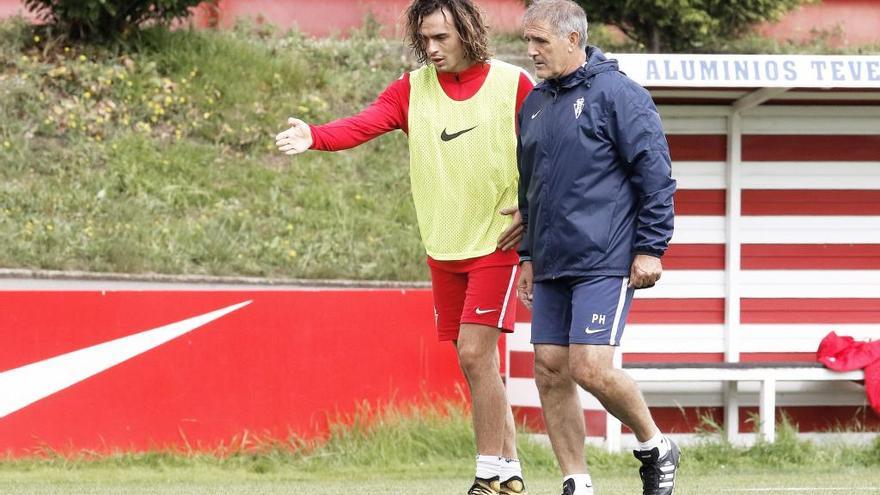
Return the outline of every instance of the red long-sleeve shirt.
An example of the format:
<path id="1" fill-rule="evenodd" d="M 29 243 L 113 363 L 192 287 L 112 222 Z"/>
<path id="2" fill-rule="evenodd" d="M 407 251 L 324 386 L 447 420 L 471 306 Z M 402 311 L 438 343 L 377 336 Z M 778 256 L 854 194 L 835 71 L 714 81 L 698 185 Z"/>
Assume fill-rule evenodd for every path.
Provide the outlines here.
<path id="1" fill-rule="evenodd" d="M 408 132 L 408 118 L 410 87 L 409 73 L 405 73 L 398 79 L 390 84 L 371 105 L 356 115 L 336 120 L 323 125 L 311 126 L 313 141 L 311 150 L 336 151 L 354 147 L 390 131 L 398 129 Z M 476 94 L 488 76 L 490 66 L 486 63 L 478 63 L 459 73 L 438 72 L 439 83 L 446 94 L 452 99 L 458 101 L 466 100 Z M 523 71 L 520 76 L 517 92 L 516 113 L 535 83 L 527 72 Z"/>

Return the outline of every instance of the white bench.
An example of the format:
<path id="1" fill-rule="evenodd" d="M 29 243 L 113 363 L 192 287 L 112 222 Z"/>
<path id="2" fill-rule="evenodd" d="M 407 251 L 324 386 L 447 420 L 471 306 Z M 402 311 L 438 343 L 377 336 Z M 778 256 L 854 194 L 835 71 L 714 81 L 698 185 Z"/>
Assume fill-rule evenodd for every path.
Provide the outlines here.
<path id="1" fill-rule="evenodd" d="M 864 371 L 836 372 L 825 368 L 820 362 L 784 362 L 780 363 L 762 362 L 737 363 L 626 363 L 621 367 L 637 382 L 723 382 L 725 430 L 728 440 L 734 441 L 738 434 L 739 418 L 739 401 L 737 387 L 737 382 L 752 381 L 760 383 L 759 402 L 759 432 L 767 442 L 775 441 L 775 423 L 776 383 L 780 381 L 851 381 L 864 380 Z M 606 446 L 609 451 L 619 451 L 621 444 L 621 423 L 613 416 L 608 413 L 606 427 Z"/>

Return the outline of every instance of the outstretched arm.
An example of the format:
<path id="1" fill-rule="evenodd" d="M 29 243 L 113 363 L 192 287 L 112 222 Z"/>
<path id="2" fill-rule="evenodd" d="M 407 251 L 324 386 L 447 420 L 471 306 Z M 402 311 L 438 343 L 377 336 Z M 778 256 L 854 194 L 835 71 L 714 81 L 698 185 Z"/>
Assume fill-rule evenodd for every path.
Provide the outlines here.
<path id="1" fill-rule="evenodd" d="M 394 81 L 366 108 L 355 115 L 338 119 L 329 123 L 311 127 L 313 142 L 311 149 L 326 151 L 338 151 L 355 147 L 388 132 L 400 129 L 407 133 L 409 97 L 410 88 L 408 74 L 404 74 L 401 78 Z"/>

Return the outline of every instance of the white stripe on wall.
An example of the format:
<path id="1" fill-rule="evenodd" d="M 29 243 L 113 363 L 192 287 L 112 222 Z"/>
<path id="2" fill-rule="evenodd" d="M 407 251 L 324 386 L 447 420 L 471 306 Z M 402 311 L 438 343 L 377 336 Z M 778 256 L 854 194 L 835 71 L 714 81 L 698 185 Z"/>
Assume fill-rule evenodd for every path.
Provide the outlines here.
<path id="1" fill-rule="evenodd" d="M 880 244 L 880 216 L 745 216 L 740 219 L 742 244 Z M 677 244 L 716 244 L 725 242 L 724 224 L 725 216 L 690 216 L 680 215 L 675 218 L 675 231 L 671 242 Z"/>
<path id="2" fill-rule="evenodd" d="M 724 117 L 698 116 L 671 116 L 665 115 L 662 105 L 659 109 L 662 120 L 663 128 L 666 134 L 682 135 L 695 134 L 701 135 L 710 134 L 726 134 L 726 125 Z"/>
<path id="3" fill-rule="evenodd" d="M 844 382 L 785 382 L 777 383 L 777 406 L 818 406 L 825 405 L 840 406 L 844 405 L 859 406 L 867 404 L 863 387 L 859 384 Z M 672 383 L 646 382 L 639 385 L 649 405 L 653 407 L 717 407 L 722 405 L 721 382 L 678 382 Z M 510 378 L 507 384 L 507 394 L 512 406 L 540 408 L 540 397 L 534 380 L 530 378 Z M 741 406 L 753 406 L 758 404 L 758 383 L 744 382 L 739 385 Z M 597 399 L 578 386 L 579 398 L 584 410 L 599 411 L 605 410 Z"/>
<path id="4" fill-rule="evenodd" d="M 820 342 L 829 332 L 833 331 L 840 335 L 850 336 L 860 340 L 876 340 L 880 335 L 880 324 L 854 324 L 818 323 L 816 324 L 743 324 L 740 329 L 742 348 L 743 352 L 812 352 L 817 350 Z"/>
<path id="5" fill-rule="evenodd" d="M 745 270 L 741 272 L 742 296 L 756 298 L 880 298 L 880 270 Z"/>
<path id="6" fill-rule="evenodd" d="M 837 384 L 837 388 L 829 388 L 811 393 L 802 391 L 800 386 L 811 382 L 777 382 L 777 407 L 784 406 L 862 406 L 867 404 L 863 388 L 859 385 L 845 382 L 836 381 L 826 383 L 832 387 Z M 723 405 L 720 382 L 677 382 L 685 391 L 669 390 L 670 385 L 662 383 L 649 386 L 649 382 L 639 384 L 647 403 L 651 407 L 719 407 Z M 750 392 L 740 393 L 739 398 L 740 407 L 758 406 L 758 391 Z M 746 387 L 757 389 L 757 384 Z M 854 386 L 862 390 L 852 389 Z"/>
<path id="7" fill-rule="evenodd" d="M 744 115 L 742 119 L 743 135 L 769 135 L 790 134 L 823 136 L 824 135 L 873 135 L 877 134 L 876 128 L 880 125 L 880 118 L 873 116 L 842 116 L 821 118 L 806 118 L 788 117 L 776 115 Z M 666 116 L 661 106 L 660 112 L 663 122 L 664 131 L 668 134 L 679 135 L 717 135 L 726 134 L 727 130 L 724 117 L 698 116 Z"/>
<path id="8" fill-rule="evenodd" d="M 864 162 L 742 162 L 742 188 L 747 189 L 807 189 L 830 190 L 841 189 L 874 190 L 880 189 L 880 161 Z M 714 190 L 726 188 L 724 173 L 725 161 L 677 161 L 672 164 L 673 176 L 678 181 L 678 189 Z"/>
<path id="9" fill-rule="evenodd" d="M 738 331 L 738 339 L 742 352 L 815 352 L 820 342 L 829 332 L 834 331 L 839 335 L 851 336 L 859 340 L 877 339 L 880 334 L 877 324 L 862 324 L 813 323 L 809 324 L 742 324 Z M 626 324 L 621 343 L 621 350 L 625 353 L 713 353 L 724 352 L 723 324 Z M 508 336 L 507 345 L 511 352 L 533 352 L 533 346 L 529 343 L 530 323 L 517 323 L 515 334 Z"/>
<path id="10" fill-rule="evenodd" d="M 725 298 L 724 271 L 720 270 L 665 270 L 661 278 L 653 288 L 635 290 L 635 298 Z"/>
<path id="11" fill-rule="evenodd" d="M 687 189 L 693 189 L 702 190 L 707 189 L 714 190 L 726 188 L 726 182 L 724 172 L 726 164 L 722 161 L 675 161 L 672 165 L 672 176 L 676 179 L 678 190 Z"/>
<path id="12" fill-rule="evenodd" d="M 744 270 L 740 272 L 741 297 L 756 298 L 880 298 L 880 270 Z M 668 270 L 663 273 L 661 280 L 653 288 L 637 290 L 635 298 L 725 298 L 724 270 Z"/>
<path id="13" fill-rule="evenodd" d="M 880 298 L 880 270 L 742 270 L 741 275 L 741 297 L 755 298 Z M 687 299 L 725 298 L 724 270 L 666 270 L 653 288 L 635 290 L 635 297 L 639 299 L 651 299 L 664 298 Z"/>
<path id="14" fill-rule="evenodd" d="M 724 244 L 726 239 L 725 222 L 725 217 L 721 216 L 691 216 L 677 215 L 674 220 L 674 232 L 670 243 L 677 244 Z"/>
<path id="15" fill-rule="evenodd" d="M 743 171 L 742 180 L 744 189 L 817 189 L 821 190 L 850 189 L 869 190 L 880 189 L 880 160 L 870 162 L 743 162 Z"/>
<path id="16" fill-rule="evenodd" d="M 749 110 L 742 115 L 743 134 L 752 134 L 865 135 L 877 134 L 876 128 L 880 119 L 880 107 L 865 106 L 773 105 L 764 104 Z M 723 120 L 730 114 L 730 106 L 719 101 L 719 105 L 658 105 L 658 111 L 662 117 L 664 128 L 668 133 L 679 134 L 726 134 L 727 130 Z M 784 99 L 791 99 L 803 97 L 804 93 L 783 93 L 775 98 Z M 826 99 L 844 98 L 849 96 L 843 94 L 829 95 Z M 873 95 L 870 99 L 877 100 L 877 93 L 862 93 L 862 96 Z M 719 97 L 726 95 L 711 92 L 707 95 Z"/>

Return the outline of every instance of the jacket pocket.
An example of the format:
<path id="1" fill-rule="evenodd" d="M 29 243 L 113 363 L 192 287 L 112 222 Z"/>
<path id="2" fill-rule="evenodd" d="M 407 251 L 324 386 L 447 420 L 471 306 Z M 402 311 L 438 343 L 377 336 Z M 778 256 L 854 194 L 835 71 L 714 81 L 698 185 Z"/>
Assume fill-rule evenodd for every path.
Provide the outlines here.
<path id="1" fill-rule="evenodd" d="M 577 249 L 581 252 L 576 256 L 581 260 L 580 264 L 592 265 L 602 260 L 608 250 L 610 241 L 611 224 L 615 207 L 614 202 L 593 202 L 571 211 L 568 216 L 569 222 L 569 227 L 572 231 L 570 249 Z M 591 266 L 582 266 L 578 268 L 591 268 Z"/>

